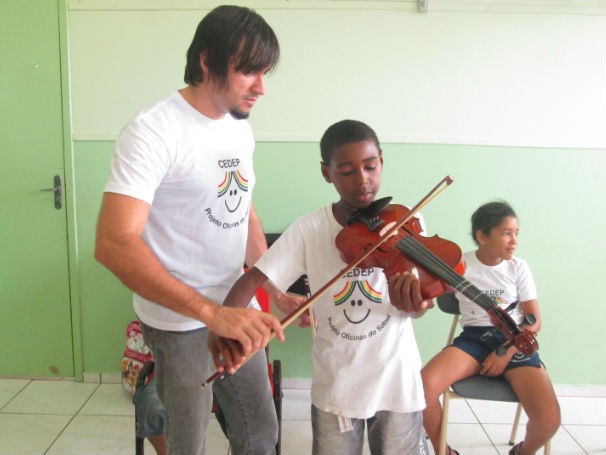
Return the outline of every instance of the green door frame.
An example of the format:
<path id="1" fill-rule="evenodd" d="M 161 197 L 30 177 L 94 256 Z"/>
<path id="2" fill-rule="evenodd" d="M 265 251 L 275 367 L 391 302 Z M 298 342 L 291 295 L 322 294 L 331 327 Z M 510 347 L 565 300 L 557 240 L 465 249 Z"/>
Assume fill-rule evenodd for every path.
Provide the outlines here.
<path id="1" fill-rule="evenodd" d="M 82 321 L 81 314 L 79 259 L 77 240 L 74 152 L 71 127 L 71 111 L 68 20 L 68 10 L 67 6 L 68 0 L 57 0 L 59 22 L 60 54 L 63 130 L 63 152 L 65 179 L 65 207 L 67 219 L 69 282 L 69 286 L 73 348 L 74 375 L 76 380 L 83 381 L 83 376 Z"/>

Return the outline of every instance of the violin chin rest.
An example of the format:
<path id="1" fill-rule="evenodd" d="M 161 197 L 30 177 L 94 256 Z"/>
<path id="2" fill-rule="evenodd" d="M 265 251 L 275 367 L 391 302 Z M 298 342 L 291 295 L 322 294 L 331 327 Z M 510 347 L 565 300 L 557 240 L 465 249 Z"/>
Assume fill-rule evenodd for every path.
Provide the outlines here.
<path id="1" fill-rule="evenodd" d="M 364 208 L 355 211 L 349 215 L 346 221 L 348 225 L 360 220 L 371 218 L 375 216 L 379 212 L 385 208 L 391 203 L 392 197 L 387 197 L 381 198 L 374 201 L 368 206 Z"/>

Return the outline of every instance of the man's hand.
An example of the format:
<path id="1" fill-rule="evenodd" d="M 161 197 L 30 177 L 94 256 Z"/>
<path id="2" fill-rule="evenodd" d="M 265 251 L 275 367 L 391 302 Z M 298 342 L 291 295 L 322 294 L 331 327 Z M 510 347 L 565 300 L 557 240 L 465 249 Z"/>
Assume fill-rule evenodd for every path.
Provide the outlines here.
<path id="1" fill-rule="evenodd" d="M 206 323 L 210 332 L 222 337 L 237 341 L 240 344 L 242 356 L 248 357 L 266 346 L 274 335 L 281 341 L 285 340 L 284 333 L 279 320 L 275 316 L 254 309 L 230 307 L 217 305 L 213 307 L 212 316 L 206 319 Z"/>
<path id="2" fill-rule="evenodd" d="M 426 311 L 434 306 L 433 300 L 424 300 L 421 295 L 420 288 L 420 283 L 417 277 L 408 271 L 391 276 L 388 280 L 388 286 L 391 304 L 400 310 L 418 317 L 423 315 Z"/>

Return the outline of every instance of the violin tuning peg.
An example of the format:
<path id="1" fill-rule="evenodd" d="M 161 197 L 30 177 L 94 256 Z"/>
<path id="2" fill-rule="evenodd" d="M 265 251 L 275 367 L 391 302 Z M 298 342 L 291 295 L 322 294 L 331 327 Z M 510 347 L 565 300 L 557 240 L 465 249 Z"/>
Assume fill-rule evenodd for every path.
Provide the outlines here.
<path id="1" fill-rule="evenodd" d="M 529 325 L 532 325 L 536 323 L 536 317 L 532 314 L 528 314 L 524 315 L 524 320 L 520 326 L 521 327 Z"/>

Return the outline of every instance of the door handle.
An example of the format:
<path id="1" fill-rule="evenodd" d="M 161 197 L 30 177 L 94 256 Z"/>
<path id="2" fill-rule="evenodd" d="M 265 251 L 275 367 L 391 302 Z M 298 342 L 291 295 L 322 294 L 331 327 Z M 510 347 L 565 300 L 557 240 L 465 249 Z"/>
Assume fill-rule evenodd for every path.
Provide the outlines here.
<path id="1" fill-rule="evenodd" d="M 55 175 L 53 180 L 54 184 L 53 188 L 44 188 L 39 190 L 42 192 L 54 192 L 54 204 L 56 209 L 61 209 L 62 205 L 62 180 L 60 175 Z"/>

